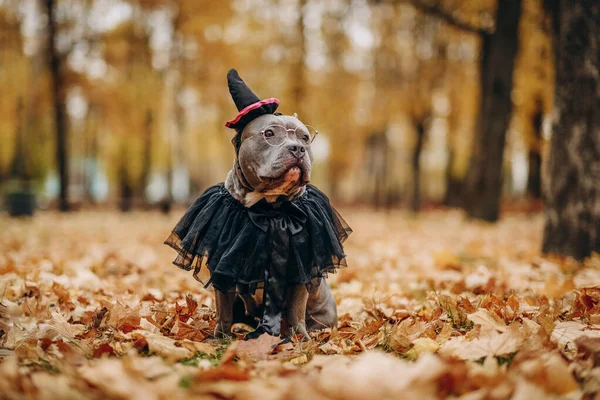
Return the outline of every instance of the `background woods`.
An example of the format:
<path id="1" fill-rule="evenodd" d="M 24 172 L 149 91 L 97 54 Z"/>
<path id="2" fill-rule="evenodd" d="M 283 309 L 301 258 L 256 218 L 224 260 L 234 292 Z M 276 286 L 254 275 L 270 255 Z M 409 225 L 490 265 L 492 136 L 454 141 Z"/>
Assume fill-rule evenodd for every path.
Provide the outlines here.
<path id="1" fill-rule="evenodd" d="M 369 204 L 382 208 L 407 206 L 416 211 L 425 205 L 463 206 L 470 216 L 489 221 L 497 221 L 503 201 L 518 199 L 539 200 L 542 196 L 542 166 L 546 158 L 554 99 L 555 64 L 558 71 L 557 99 L 567 101 L 560 86 L 572 71 L 555 58 L 562 45 L 573 51 L 580 48 L 560 38 L 570 10 L 545 0 L 376 0 L 227 0 L 216 2 L 189 0 L 1 0 L 0 5 L 0 80 L 4 91 L 0 102 L 0 181 L 6 193 L 23 190 L 37 194 L 38 203 L 65 209 L 92 204 L 118 204 L 122 210 L 159 204 L 168 209 L 173 202 L 185 204 L 209 185 L 224 179 L 232 161 L 231 132 L 222 125 L 236 113 L 225 86 L 225 71 L 235 66 L 261 97 L 279 97 L 282 113 L 295 113 L 322 133 L 314 144 L 316 163 L 313 182 L 325 188 L 336 203 Z M 583 2 L 572 12 L 597 11 L 594 5 Z M 551 161 L 550 174 L 568 174 L 558 163 Z M 576 33 L 596 38 L 599 32 L 590 29 Z M 557 151 L 568 138 L 562 135 L 554 141 Z M 559 193 L 556 179 L 549 186 L 550 193 Z M 553 127 L 566 130 L 564 118 Z M 568 87 L 571 96 L 581 95 Z"/>

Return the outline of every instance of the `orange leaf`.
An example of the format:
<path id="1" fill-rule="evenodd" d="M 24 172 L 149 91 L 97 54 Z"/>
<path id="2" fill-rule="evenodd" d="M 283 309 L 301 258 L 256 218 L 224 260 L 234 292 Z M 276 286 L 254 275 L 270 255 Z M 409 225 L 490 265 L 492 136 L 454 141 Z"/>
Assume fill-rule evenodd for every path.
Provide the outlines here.
<path id="1" fill-rule="evenodd" d="M 115 354 L 114 350 L 108 343 L 104 343 L 99 346 L 94 350 L 93 355 L 94 358 L 100 358 L 103 354 L 107 354 L 111 356 L 114 356 Z"/>

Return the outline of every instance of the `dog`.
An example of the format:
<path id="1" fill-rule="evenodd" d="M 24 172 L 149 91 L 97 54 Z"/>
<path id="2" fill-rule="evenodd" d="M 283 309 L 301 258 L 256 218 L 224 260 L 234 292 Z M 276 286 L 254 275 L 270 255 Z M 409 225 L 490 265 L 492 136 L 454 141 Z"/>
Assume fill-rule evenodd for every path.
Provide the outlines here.
<path id="1" fill-rule="evenodd" d="M 259 100 L 233 68 L 227 75 L 229 90 L 239 114 L 225 125 L 237 132 L 232 141 L 236 155 L 233 166 L 225 181 L 206 190 L 188 209 L 165 242 L 180 254 L 173 263 L 184 270 L 194 270 L 194 277 L 200 281 L 199 274 L 205 265 L 212 275 L 206 285 L 215 287 L 216 320 L 215 336 L 230 335 L 233 323 L 259 320 L 255 330 L 245 337 L 254 338 L 264 333 L 289 336 L 295 332 L 308 339 L 308 330 L 337 326 L 336 302 L 324 277 L 346 263 L 342 243 L 352 231 L 322 192 L 310 184 L 313 158 L 311 145 L 317 134 L 316 130 L 302 123 L 295 114 L 290 116 L 275 113 L 280 101 L 275 98 Z"/>
<path id="2" fill-rule="evenodd" d="M 268 127 L 275 125 L 307 135 L 309 130 L 295 115 L 291 116 L 268 114 L 257 117 L 246 125 L 241 134 L 241 141 L 238 151 L 238 159 L 229 173 L 225 182 L 225 187 L 232 196 L 246 207 L 251 207 L 263 198 L 270 203 L 282 198 L 292 200 L 302 195 L 311 179 L 313 156 L 311 146 L 294 135 L 289 135 L 286 141 L 279 146 L 271 146 L 261 136 Z M 329 286 L 324 278 L 315 278 L 312 283 L 310 292 L 305 284 L 292 285 L 286 289 L 286 308 L 283 314 L 283 335 L 289 335 L 293 332 L 301 334 L 304 338 L 309 339 L 308 331 L 337 326 L 337 309 L 334 297 Z M 215 336 L 229 335 L 233 324 L 244 318 L 239 315 L 234 315 L 234 304 L 236 297 L 243 301 L 246 316 L 260 319 L 260 297 L 247 294 L 243 285 L 238 285 L 236 291 L 225 293 L 215 290 L 217 317 Z"/>

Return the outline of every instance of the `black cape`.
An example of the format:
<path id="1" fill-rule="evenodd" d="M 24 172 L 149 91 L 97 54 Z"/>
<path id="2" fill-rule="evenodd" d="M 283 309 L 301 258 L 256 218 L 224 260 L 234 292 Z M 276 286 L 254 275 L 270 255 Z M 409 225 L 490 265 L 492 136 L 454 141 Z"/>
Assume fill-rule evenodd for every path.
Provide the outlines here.
<path id="1" fill-rule="evenodd" d="M 295 200 L 269 203 L 264 199 L 247 209 L 229 193 L 221 183 L 206 190 L 188 209 L 165 242 L 179 253 L 173 263 L 184 270 L 193 271 L 193 276 L 207 287 L 211 285 L 224 293 L 237 284 L 247 284 L 251 293 L 262 286 L 269 277 L 271 264 L 285 263 L 279 270 L 277 280 L 284 280 L 286 284 L 310 284 L 314 278 L 324 277 L 338 268 L 347 266 L 342 245 L 352 231 L 322 192 L 312 185 L 307 185 L 305 193 Z M 210 278 L 206 283 L 201 279 L 200 274 L 205 266 L 210 272 Z M 281 258 L 279 262 L 272 257 Z"/>

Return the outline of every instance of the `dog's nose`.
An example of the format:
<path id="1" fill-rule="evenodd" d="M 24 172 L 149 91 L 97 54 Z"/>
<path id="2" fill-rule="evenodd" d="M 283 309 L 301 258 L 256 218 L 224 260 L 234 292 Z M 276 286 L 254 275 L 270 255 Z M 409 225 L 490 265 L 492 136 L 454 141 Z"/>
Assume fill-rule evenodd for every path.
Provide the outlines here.
<path id="1" fill-rule="evenodd" d="M 292 155 L 293 155 L 297 158 L 299 158 L 303 157 L 306 151 L 305 147 L 300 145 L 290 145 L 289 144 L 288 149 Z"/>

